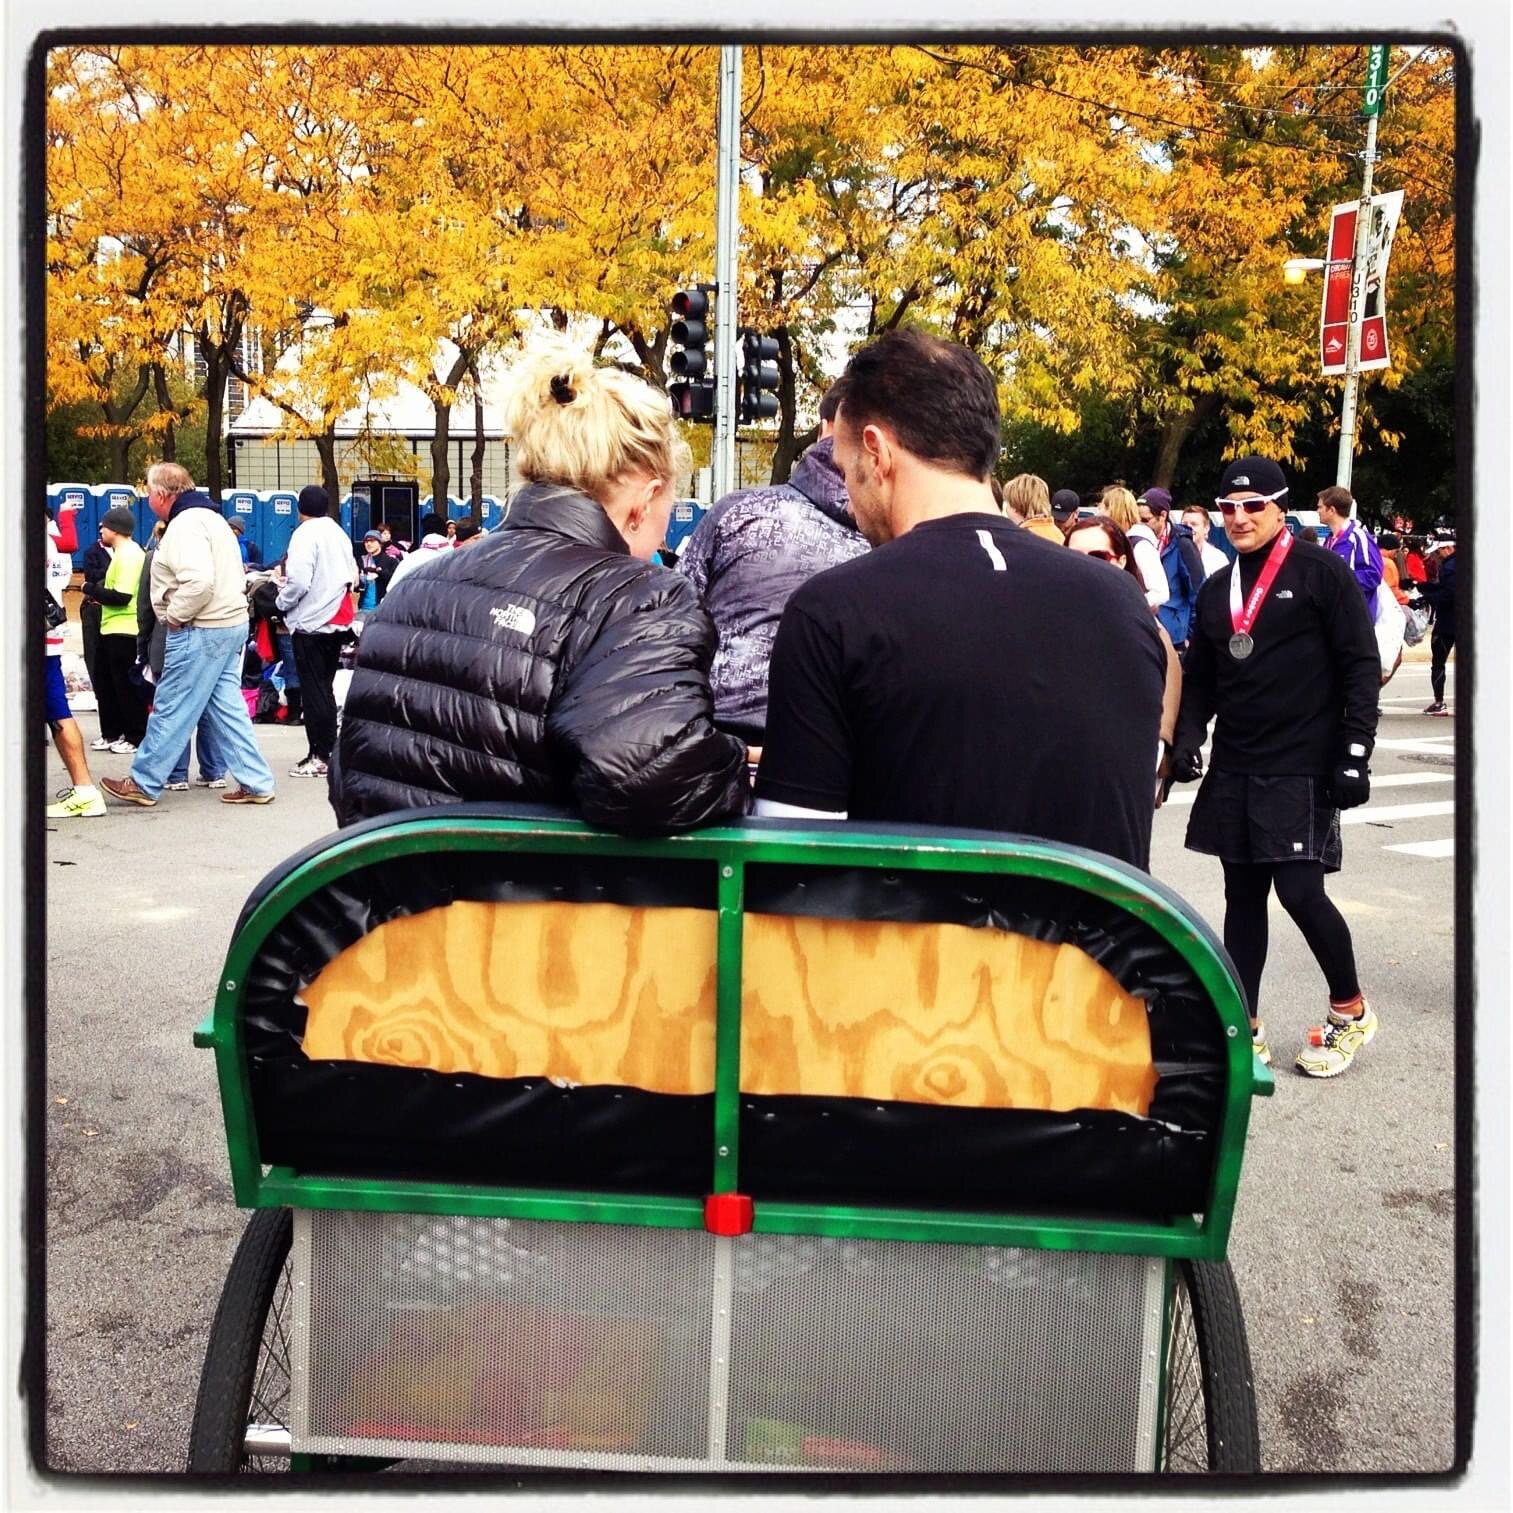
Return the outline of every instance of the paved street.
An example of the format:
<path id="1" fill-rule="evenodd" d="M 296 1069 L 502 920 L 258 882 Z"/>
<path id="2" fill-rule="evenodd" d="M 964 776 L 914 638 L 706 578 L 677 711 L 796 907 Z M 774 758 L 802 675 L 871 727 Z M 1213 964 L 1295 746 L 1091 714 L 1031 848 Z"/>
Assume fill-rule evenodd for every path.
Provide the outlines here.
<path id="1" fill-rule="evenodd" d="M 1245 1306 L 1260 1400 L 1263 1457 L 1269 1470 L 1397 1471 L 1442 1469 L 1452 1458 L 1453 1379 L 1453 739 L 1451 722 L 1418 713 L 1429 697 L 1426 664 L 1410 662 L 1386 690 L 1371 804 L 1346 816 L 1345 867 L 1330 888 L 1354 929 L 1363 982 L 1381 1017 L 1381 1034 L 1344 1079 L 1316 1083 L 1291 1073 L 1292 1052 L 1326 1006 L 1324 984 L 1290 921 L 1276 908 L 1263 1006 L 1277 1060 L 1277 1096 L 1256 1104 L 1231 1253 Z M 266 808 L 225 808 L 214 791 L 170 794 L 151 812 L 114 806 L 105 821 L 54 823 L 47 838 L 49 965 L 47 1092 L 49 1441 L 56 1470 L 171 1471 L 181 1466 L 207 1329 L 243 1218 L 231 1205 L 212 1057 L 190 1048 L 191 1029 L 204 1015 L 239 906 L 257 878 L 291 852 L 333 826 L 323 784 L 284 776 L 304 750 L 302 731 L 257 727 L 280 783 L 278 802 Z M 1182 848 L 1190 791 L 1180 791 L 1157 819 L 1153 869 L 1217 925 L 1223 915 L 1219 864 Z M 95 756 L 96 776 L 124 774 L 129 757 Z M 49 748 L 49 789 L 62 785 L 62 768 Z M 94 715 L 82 714 L 86 740 L 97 733 Z"/>

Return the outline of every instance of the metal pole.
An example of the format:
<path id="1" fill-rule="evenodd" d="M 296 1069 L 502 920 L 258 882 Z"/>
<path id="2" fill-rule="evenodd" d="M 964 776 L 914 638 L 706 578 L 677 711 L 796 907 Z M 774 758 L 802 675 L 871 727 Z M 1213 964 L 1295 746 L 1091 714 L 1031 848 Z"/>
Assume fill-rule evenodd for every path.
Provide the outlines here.
<path id="1" fill-rule="evenodd" d="M 741 76 L 741 47 L 720 47 L 720 82 L 717 155 L 717 250 L 715 318 L 716 419 L 711 458 L 713 499 L 717 500 L 735 488 L 736 366 L 738 316 L 736 282 L 739 211 Z"/>
<path id="2" fill-rule="evenodd" d="M 1374 115 L 1368 118 L 1362 191 L 1356 217 L 1350 304 L 1348 317 L 1346 366 L 1341 414 L 1341 433 L 1336 483 L 1349 490 L 1352 473 L 1359 381 L 1360 318 L 1364 297 L 1365 269 L 1363 256 L 1367 240 L 1378 118 Z"/>

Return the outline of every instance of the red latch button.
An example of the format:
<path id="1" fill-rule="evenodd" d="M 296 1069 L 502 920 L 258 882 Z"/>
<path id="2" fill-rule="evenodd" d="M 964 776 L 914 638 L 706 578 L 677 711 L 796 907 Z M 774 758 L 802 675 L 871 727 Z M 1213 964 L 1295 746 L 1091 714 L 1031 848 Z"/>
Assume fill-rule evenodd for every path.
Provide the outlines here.
<path id="1" fill-rule="evenodd" d="M 751 1232 L 754 1221 L 754 1208 L 751 1196 L 736 1193 L 708 1195 L 705 1202 L 704 1221 L 706 1230 L 716 1235 L 731 1237 Z"/>

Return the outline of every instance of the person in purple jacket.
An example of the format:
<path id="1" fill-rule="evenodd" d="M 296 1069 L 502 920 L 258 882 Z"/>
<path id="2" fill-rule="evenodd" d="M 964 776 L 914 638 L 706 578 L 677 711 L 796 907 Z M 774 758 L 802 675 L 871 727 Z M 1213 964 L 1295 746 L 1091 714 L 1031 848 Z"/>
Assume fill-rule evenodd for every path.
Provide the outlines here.
<path id="1" fill-rule="evenodd" d="M 1382 557 L 1376 542 L 1358 519 L 1353 518 L 1355 502 L 1350 492 L 1341 486 L 1331 486 L 1318 494 L 1316 506 L 1320 522 L 1330 533 L 1328 549 L 1343 558 L 1351 568 L 1362 590 L 1373 622 L 1377 616 L 1377 591 L 1383 577 Z"/>
<path id="2" fill-rule="evenodd" d="M 733 492 L 716 502 L 692 532 L 678 558 L 676 570 L 691 580 L 717 629 L 718 645 L 710 675 L 716 725 L 759 748 L 766 725 L 768 669 L 779 622 L 791 594 L 816 573 L 864 554 L 869 549 L 852 516 L 844 479 L 833 457 L 833 427 L 844 393 L 840 380 L 822 398 L 819 415 L 820 439 L 800 458 L 786 484 Z"/>

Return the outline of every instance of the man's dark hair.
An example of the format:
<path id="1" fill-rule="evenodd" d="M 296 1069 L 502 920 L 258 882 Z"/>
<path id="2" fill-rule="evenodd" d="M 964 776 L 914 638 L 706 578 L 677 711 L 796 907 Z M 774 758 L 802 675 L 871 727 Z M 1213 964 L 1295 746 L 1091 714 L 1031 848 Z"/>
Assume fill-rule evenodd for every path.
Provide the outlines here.
<path id="1" fill-rule="evenodd" d="M 481 532 L 481 526 L 470 519 L 462 519 L 457 524 L 455 536 L 456 541 L 460 543 L 470 540 Z"/>
<path id="2" fill-rule="evenodd" d="M 1343 516 L 1349 516 L 1354 500 L 1349 490 L 1336 484 L 1323 489 L 1317 497 L 1316 507 L 1327 506 Z"/>
<path id="3" fill-rule="evenodd" d="M 869 423 L 888 425 L 906 451 L 936 466 L 986 482 L 1001 448 L 1001 420 L 995 381 L 981 360 L 967 347 L 937 338 L 917 328 L 900 328 L 869 343 L 854 355 L 841 380 L 847 387 L 841 402 L 847 424 L 859 431 Z"/>
<path id="4" fill-rule="evenodd" d="M 846 378 L 843 373 L 829 388 L 821 399 L 819 407 L 819 419 L 822 423 L 826 422 L 833 423 L 844 399 L 847 386 Z"/>

